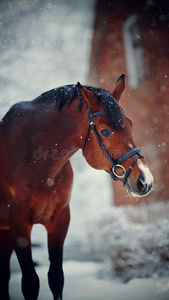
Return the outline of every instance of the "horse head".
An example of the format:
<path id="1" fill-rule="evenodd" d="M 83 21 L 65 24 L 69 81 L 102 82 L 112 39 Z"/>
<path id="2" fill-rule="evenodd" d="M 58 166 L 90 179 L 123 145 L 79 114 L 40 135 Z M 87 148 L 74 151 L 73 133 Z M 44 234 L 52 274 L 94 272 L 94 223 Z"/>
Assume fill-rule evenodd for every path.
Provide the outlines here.
<path id="1" fill-rule="evenodd" d="M 110 174 L 113 180 L 119 180 L 123 182 L 123 185 L 126 185 L 128 192 L 133 196 L 139 196 L 141 197 L 146 195 L 151 191 L 153 182 L 153 177 L 143 157 L 139 148 L 135 144 L 132 135 L 132 129 L 133 123 L 131 119 L 124 114 L 124 109 L 120 107 L 119 102 L 121 95 L 125 88 L 125 76 L 123 73 L 119 78 L 111 94 L 103 89 L 97 94 L 85 87 L 82 87 L 78 82 L 78 90 L 86 110 L 86 117 L 88 120 L 88 127 L 83 126 L 81 134 L 82 137 L 81 142 L 81 147 L 85 158 L 89 165 L 96 169 L 104 170 Z"/>

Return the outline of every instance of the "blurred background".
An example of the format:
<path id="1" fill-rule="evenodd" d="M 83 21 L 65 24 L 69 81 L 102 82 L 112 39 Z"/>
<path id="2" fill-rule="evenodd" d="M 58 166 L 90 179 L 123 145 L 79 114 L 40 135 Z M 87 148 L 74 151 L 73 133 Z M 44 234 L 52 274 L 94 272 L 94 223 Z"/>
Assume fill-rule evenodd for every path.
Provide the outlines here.
<path id="1" fill-rule="evenodd" d="M 144 199 L 130 197 L 120 183 L 113 183 L 107 174 L 101 171 L 97 171 L 88 166 L 84 160 L 80 150 L 71 160 L 74 172 L 74 185 L 71 200 L 71 223 L 65 244 L 64 259 L 64 266 L 66 279 L 65 290 L 65 300 L 78 299 L 113 299 L 148 300 L 152 297 L 157 300 L 168 299 L 169 287 L 169 201 L 169 153 L 168 149 L 169 139 L 169 103 L 168 99 L 169 91 L 169 42 L 168 38 L 169 26 L 169 1 L 151 0 L 130 1 L 124 0 L 88 0 L 84 1 L 76 0 L 0 0 L 0 60 L 1 64 L 0 75 L 0 114 L 2 118 L 12 104 L 24 100 L 32 100 L 43 92 L 62 85 L 79 82 L 105 88 L 111 91 L 120 75 L 126 72 L 126 89 L 121 100 L 121 104 L 125 109 L 125 113 L 133 119 L 134 123 L 133 135 L 137 146 L 141 147 L 144 156 L 155 178 L 155 190 L 149 196 Z M 42 281 L 40 299 L 52 299 L 47 283 L 46 275 L 48 266 L 48 257 L 46 245 L 46 233 L 42 225 L 35 225 L 32 233 L 33 255 L 37 270 Z M 23 299 L 20 290 L 20 270 L 14 253 L 11 260 L 11 267 L 12 273 L 10 286 L 11 300 Z"/>

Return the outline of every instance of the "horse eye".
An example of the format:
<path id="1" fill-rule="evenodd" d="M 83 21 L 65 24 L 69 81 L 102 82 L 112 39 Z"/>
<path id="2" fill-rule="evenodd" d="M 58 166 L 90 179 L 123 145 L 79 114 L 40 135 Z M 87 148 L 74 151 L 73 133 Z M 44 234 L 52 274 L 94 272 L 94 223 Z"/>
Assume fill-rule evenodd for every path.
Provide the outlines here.
<path id="1" fill-rule="evenodd" d="M 99 132 L 103 135 L 101 136 L 107 137 L 111 135 L 111 131 L 108 129 L 103 129 Z"/>

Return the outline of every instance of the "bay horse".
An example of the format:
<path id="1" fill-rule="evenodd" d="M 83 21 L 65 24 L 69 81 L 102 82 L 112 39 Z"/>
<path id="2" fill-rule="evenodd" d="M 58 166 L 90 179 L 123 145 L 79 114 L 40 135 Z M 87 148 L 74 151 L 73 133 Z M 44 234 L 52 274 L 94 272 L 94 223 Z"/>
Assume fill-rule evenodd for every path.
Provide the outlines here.
<path id="1" fill-rule="evenodd" d="M 62 265 L 63 247 L 70 220 L 69 203 L 72 188 L 73 174 L 69 159 L 77 150 L 81 149 L 88 164 L 95 169 L 104 170 L 109 173 L 113 180 L 120 180 L 132 196 L 146 196 L 152 188 L 153 178 L 149 169 L 139 149 L 135 145 L 131 133 L 132 121 L 125 114 L 118 102 L 125 87 L 125 75 L 121 74 L 112 92 L 91 86 L 71 85 L 62 86 L 44 93 L 32 101 L 18 103 L 12 106 L 0 123 L 0 208 L 0 293 L 3 300 L 9 300 L 9 294 L 8 289 L 10 274 L 9 262 L 12 251 L 15 250 L 22 273 L 22 292 L 25 300 L 37 300 L 39 291 L 39 279 L 34 267 L 31 250 L 31 240 L 30 236 L 33 225 L 39 223 L 44 225 L 47 231 L 49 257 L 50 265 L 48 275 L 49 286 L 55 300 L 61 300 L 64 281 Z"/>

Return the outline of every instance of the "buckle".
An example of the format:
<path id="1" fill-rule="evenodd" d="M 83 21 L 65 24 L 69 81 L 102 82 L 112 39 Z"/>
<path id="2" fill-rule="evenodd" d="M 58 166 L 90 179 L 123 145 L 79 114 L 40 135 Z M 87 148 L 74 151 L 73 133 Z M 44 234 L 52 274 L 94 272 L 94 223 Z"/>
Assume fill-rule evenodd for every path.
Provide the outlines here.
<path id="1" fill-rule="evenodd" d="M 90 126 L 95 124 L 94 123 L 92 120 L 90 123 Z"/>

